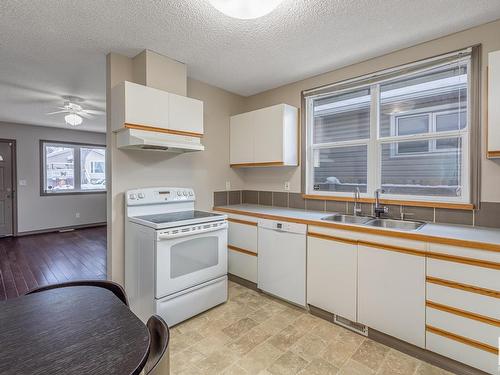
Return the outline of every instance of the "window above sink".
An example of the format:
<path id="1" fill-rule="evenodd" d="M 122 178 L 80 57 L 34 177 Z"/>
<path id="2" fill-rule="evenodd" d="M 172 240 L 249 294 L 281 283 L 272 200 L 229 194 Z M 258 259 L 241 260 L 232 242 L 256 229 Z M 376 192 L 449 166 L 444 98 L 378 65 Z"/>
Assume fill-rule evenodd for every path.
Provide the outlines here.
<path id="1" fill-rule="evenodd" d="M 386 200 L 440 202 L 462 204 L 471 204 L 471 113 L 472 49 L 385 72 L 320 89 L 318 93 L 305 93 L 306 142 L 305 195 L 313 196 L 351 197 L 358 188 L 362 198 L 372 198 L 376 189 L 383 189 L 382 198 Z"/>

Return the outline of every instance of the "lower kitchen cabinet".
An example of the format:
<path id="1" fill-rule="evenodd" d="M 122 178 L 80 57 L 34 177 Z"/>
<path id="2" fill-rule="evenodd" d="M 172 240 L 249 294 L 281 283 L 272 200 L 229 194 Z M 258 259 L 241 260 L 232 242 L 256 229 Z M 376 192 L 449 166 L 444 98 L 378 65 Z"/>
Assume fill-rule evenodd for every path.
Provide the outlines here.
<path id="1" fill-rule="evenodd" d="M 258 276 L 257 255 L 258 249 L 257 238 L 258 234 L 257 223 L 250 218 L 238 216 L 238 217 L 228 217 L 228 272 L 231 274 L 252 282 L 257 284 Z"/>
<path id="2" fill-rule="evenodd" d="M 357 245 L 355 241 L 341 241 L 328 238 L 328 236 L 319 237 L 309 235 L 307 246 L 308 251 L 307 270 L 307 302 L 311 305 L 341 316 L 353 321 L 357 321 Z"/>
<path id="3" fill-rule="evenodd" d="M 420 347 L 425 348 L 425 257 L 408 252 L 408 253 L 376 247 L 360 245 L 358 247 L 358 321 L 372 328 Z"/>
<path id="4" fill-rule="evenodd" d="M 228 252 L 228 272 L 231 274 L 252 282 L 257 284 L 257 274 L 258 270 L 257 261 L 257 254 L 253 255 L 247 254 L 232 250 L 229 247 Z"/>

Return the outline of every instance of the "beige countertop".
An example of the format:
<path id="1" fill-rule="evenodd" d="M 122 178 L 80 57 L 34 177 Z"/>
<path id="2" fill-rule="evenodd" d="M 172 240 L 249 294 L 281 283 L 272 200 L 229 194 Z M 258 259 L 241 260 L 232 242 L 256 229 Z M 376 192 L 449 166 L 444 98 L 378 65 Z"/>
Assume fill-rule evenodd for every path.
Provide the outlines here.
<path id="1" fill-rule="evenodd" d="M 374 233 L 391 236 L 402 237 L 419 240 L 442 243 L 461 246 L 469 246 L 481 249 L 500 252 L 500 229 L 481 227 L 435 223 L 427 223 L 421 228 L 415 231 L 409 231 L 381 228 L 375 228 L 370 226 L 362 225 L 335 223 L 322 220 L 321 219 L 336 212 L 325 212 L 257 205 L 251 204 L 240 204 L 214 207 L 214 210 L 219 210 L 224 212 L 252 216 L 260 218 L 277 219 L 287 220 L 297 222 L 303 222 L 309 225 L 316 225 L 358 231 L 368 231 Z"/>

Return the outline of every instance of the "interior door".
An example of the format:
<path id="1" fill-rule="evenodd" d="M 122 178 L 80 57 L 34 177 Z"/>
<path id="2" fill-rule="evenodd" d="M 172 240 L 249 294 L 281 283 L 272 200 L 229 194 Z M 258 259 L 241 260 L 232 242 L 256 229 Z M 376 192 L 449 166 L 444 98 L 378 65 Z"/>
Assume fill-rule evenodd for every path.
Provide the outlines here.
<path id="1" fill-rule="evenodd" d="M 0 141 L 0 236 L 9 236 L 13 234 L 13 157 L 12 153 L 13 143 L 8 141 Z"/>

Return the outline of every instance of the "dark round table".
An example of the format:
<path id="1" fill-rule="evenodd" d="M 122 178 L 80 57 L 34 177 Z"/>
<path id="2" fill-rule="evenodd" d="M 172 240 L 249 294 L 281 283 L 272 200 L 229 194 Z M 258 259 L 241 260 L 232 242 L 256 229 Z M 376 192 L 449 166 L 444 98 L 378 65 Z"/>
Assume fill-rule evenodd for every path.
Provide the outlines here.
<path id="1" fill-rule="evenodd" d="M 149 353 L 149 333 L 145 324 L 141 321 L 111 292 L 103 288 L 83 286 L 77 286 L 50 290 L 0 302 L 0 374 L 46 375 L 50 374 L 81 375 L 138 374 L 143 368 Z"/>

